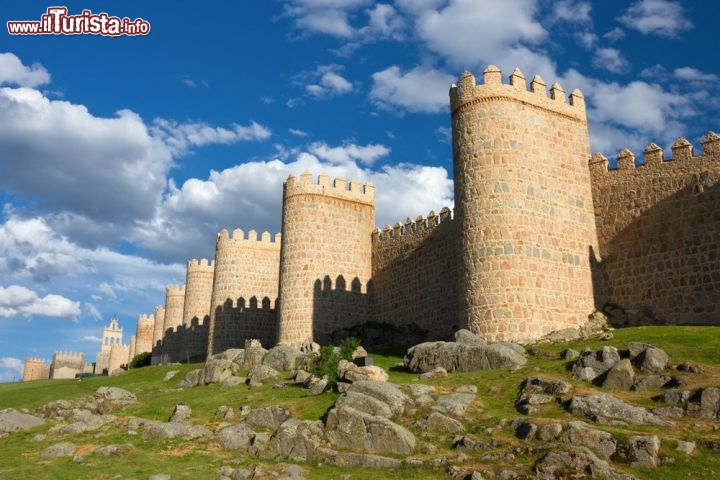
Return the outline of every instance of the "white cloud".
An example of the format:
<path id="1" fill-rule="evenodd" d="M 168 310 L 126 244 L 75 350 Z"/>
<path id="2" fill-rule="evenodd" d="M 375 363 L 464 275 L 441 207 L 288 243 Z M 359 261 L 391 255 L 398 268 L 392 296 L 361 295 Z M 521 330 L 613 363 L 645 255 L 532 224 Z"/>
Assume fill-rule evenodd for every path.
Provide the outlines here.
<path id="1" fill-rule="evenodd" d="M 148 296 L 157 296 L 167 284 L 181 282 L 184 277 L 185 267 L 181 264 L 161 264 L 141 257 L 114 252 L 104 247 L 91 249 L 79 246 L 57 232 L 42 218 L 23 218 L 13 211 L 6 209 L 7 220 L 0 227 L 0 275 L 19 281 L 39 282 L 69 291 L 100 295 L 105 301 L 119 299 L 122 292 L 125 301 L 128 297 L 138 298 Z M 85 315 L 96 319 L 99 312 L 86 304 Z"/>
<path id="2" fill-rule="evenodd" d="M 693 28 L 692 22 L 686 18 L 682 4 L 679 2 L 668 0 L 641 0 L 632 4 L 618 19 L 625 27 L 637 30 L 644 34 L 654 34 L 667 37 L 676 37 L 680 32 Z"/>
<path id="3" fill-rule="evenodd" d="M 80 313 L 80 303 L 72 301 L 60 295 L 50 294 L 40 298 L 37 293 L 25 287 L 17 285 L 12 285 L 7 287 L 0 286 L 0 317 L 10 318 L 18 316 L 31 317 L 35 315 L 76 320 Z"/>
<path id="4" fill-rule="evenodd" d="M 97 344 L 101 344 L 102 342 L 102 338 L 92 335 L 84 335 L 81 340 L 84 342 L 92 343 Z"/>
<path id="5" fill-rule="evenodd" d="M 127 110 L 118 111 L 114 118 L 96 118 L 83 106 L 64 101 L 50 100 L 38 91 L 27 88 L 0 88 L 0 149 L 3 153 L 3 160 L 0 164 L 0 187 L 27 200 L 35 200 L 50 211 L 69 211 L 105 222 L 125 222 L 152 214 L 152 207 L 159 199 L 165 187 L 167 173 L 171 163 L 171 155 L 166 146 L 152 137 L 138 115 Z"/>
<path id="6" fill-rule="evenodd" d="M 0 382 L 7 382 L 19 380 L 22 378 L 24 364 L 22 360 L 10 357 L 2 357 L 0 360 Z"/>
<path id="7" fill-rule="evenodd" d="M 353 88 L 351 83 L 337 73 L 331 72 L 327 72 L 322 74 L 318 84 L 311 84 L 306 86 L 306 91 L 313 96 L 320 98 L 331 96 L 340 95 L 351 92 Z"/>
<path id="8" fill-rule="evenodd" d="M 357 9 L 370 4 L 371 0 L 291 0 L 284 6 L 284 15 L 295 18 L 296 27 L 309 33 L 317 33 L 330 35 L 343 38 L 348 38 L 353 36 L 357 30 L 350 23 L 350 15 Z"/>
<path id="9" fill-rule="evenodd" d="M 560 20 L 571 23 L 587 24 L 592 22 L 590 14 L 592 8 L 590 2 L 573 0 L 561 0 L 554 2 L 551 17 L 554 21 Z"/>
<path id="10" fill-rule="evenodd" d="M 449 127 L 445 127 L 441 126 L 436 128 L 434 132 L 441 142 L 445 143 L 450 144 L 452 140 L 452 129 Z"/>
<path id="11" fill-rule="evenodd" d="M 547 38 L 547 32 L 535 18 L 538 6 L 536 0 L 519 0 L 511 2 L 503 0 L 487 0 L 480 2 L 473 0 L 451 0 L 442 10 L 427 10 L 419 14 L 416 25 L 416 32 L 431 50 L 450 60 L 455 65 L 464 68 L 474 67 L 494 63 L 525 44 L 535 44 Z"/>
<path id="12" fill-rule="evenodd" d="M 162 140 L 176 156 L 186 153 L 190 148 L 212 144 L 230 144 L 242 141 L 260 141 L 265 140 L 271 136 L 271 130 L 252 120 L 247 126 L 232 124 L 229 128 L 219 127 L 214 127 L 202 122 L 192 123 L 179 123 L 172 120 L 154 119 L 152 130 L 154 136 Z"/>
<path id="13" fill-rule="evenodd" d="M 291 128 L 288 130 L 292 135 L 300 137 L 304 137 L 308 136 L 308 133 L 302 130 L 298 129 Z"/>
<path id="14" fill-rule="evenodd" d="M 719 78 L 717 74 L 706 73 L 692 67 L 679 67 L 681 68 L 676 68 L 673 72 L 674 77 L 678 79 L 693 82 L 717 82 Z"/>
<path id="15" fill-rule="evenodd" d="M 647 144 L 652 141 L 659 143 L 665 139 L 674 138 L 684 132 L 684 119 L 693 115 L 692 98 L 665 88 L 658 84 L 642 81 L 634 81 L 624 84 L 617 82 L 609 83 L 583 76 L 574 70 L 570 70 L 565 76 L 563 83 L 574 88 L 580 88 L 585 95 L 590 126 L 591 144 L 593 150 L 611 154 L 625 147 L 630 148 L 638 155 Z"/>
<path id="16" fill-rule="evenodd" d="M 195 81 L 189 78 L 186 78 L 182 79 L 183 84 L 189 87 L 195 88 L 197 85 Z"/>
<path id="17" fill-rule="evenodd" d="M 373 83 L 370 94 L 370 99 L 379 107 L 385 109 L 394 109 L 398 107 L 411 112 L 437 113 L 447 108 L 449 101 L 447 92 L 454 81 L 454 77 L 438 70 L 421 67 L 417 67 L 403 74 L 399 66 L 393 66 L 372 75 Z"/>
<path id="18" fill-rule="evenodd" d="M 593 65 L 598 68 L 602 68 L 614 73 L 620 74 L 625 73 L 629 70 L 629 63 L 620 51 L 614 48 L 599 48 L 594 51 Z"/>
<path id="19" fill-rule="evenodd" d="M 614 42 L 619 40 L 625 37 L 625 33 L 621 28 L 617 27 L 616 27 L 602 35 L 604 36 L 602 37 L 612 42 Z"/>
<path id="20" fill-rule="evenodd" d="M 33 87 L 49 83 L 51 78 L 50 74 L 42 65 L 35 63 L 30 66 L 24 65 L 18 57 L 11 53 L 0 53 L 0 86 L 5 85 L 15 85 L 23 87 Z"/>
<path id="21" fill-rule="evenodd" d="M 102 315 L 98 309 L 94 304 L 89 303 L 85 302 L 84 307 L 85 315 L 95 320 L 100 320 L 102 319 Z"/>
<path id="22" fill-rule="evenodd" d="M 305 71 L 295 76 L 294 83 L 304 87 L 306 94 L 316 98 L 330 98 L 349 93 L 353 91 L 353 84 L 339 73 L 343 70 L 343 66 L 333 64 L 331 65 L 320 65 L 313 71 Z"/>
<path id="23" fill-rule="evenodd" d="M 404 19 L 392 5 L 386 4 L 376 4 L 373 9 L 367 11 L 368 19 L 368 25 L 361 30 L 361 34 L 369 39 L 386 38 L 391 38 L 398 41 L 404 38 L 403 32 L 406 27 L 406 23 Z"/>
<path id="24" fill-rule="evenodd" d="M 153 220 L 139 226 L 133 235 L 142 246 L 178 258 L 183 258 L 213 255 L 216 232 L 223 228 L 279 232 L 281 219 L 282 186 L 288 175 L 309 171 L 316 175 L 325 171 L 332 177 L 342 176 L 348 180 L 357 179 L 363 182 L 372 181 L 376 187 L 376 212 L 378 222 L 390 222 L 452 205 L 452 182 L 445 169 L 411 164 L 385 165 L 378 171 L 363 166 L 389 154 L 389 148 L 382 145 L 358 145 L 350 143 L 340 146 L 333 146 L 317 141 L 306 148 L 281 153 L 281 159 L 247 162 L 219 171 L 212 171 L 206 180 L 192 179 L 172 189 Z"/>
<path id="25" fill-rule="evenodd" d="M 332 147 L 323 142 L 315 142 L 309 146 L 309 152 L 321 159 L 335 164 L 350 163 L 357 161 L 367 165 L 371 165 L 379 158 L 386 156 L 390 153 L 390 149 L 383 145 L 375 144 L 360 146 L 354 144 Z"/>

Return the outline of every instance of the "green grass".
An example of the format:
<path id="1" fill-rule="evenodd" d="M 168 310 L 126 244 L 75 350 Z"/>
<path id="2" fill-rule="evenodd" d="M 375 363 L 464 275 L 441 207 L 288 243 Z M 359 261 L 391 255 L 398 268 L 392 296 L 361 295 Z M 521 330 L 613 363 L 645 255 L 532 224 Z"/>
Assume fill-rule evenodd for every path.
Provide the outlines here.
<path id="1" fill-rule="evenodd" d="M 92 377 L 81 381 L 65 380 L 0 384 L 0 408 L 26 408 L 31 410 L 56 399 L 77 400 L 92 394 L 99 386 L 114 386 L 127 389 L 137 395 L 140 403 L 112 413 L 118 416 L 116 421 L 96 431 L 74 436 L 47 433 L 50 423 L 0 439 L 0 479 L 109 479 L 119 474 L 124 479 L 146 479 L 154 473 L 168 473 L 174 478 L 216 479 L 216 468 L 224 465 L 251 468 L 258 463 L 272 467 L 274 463 L 223 450 L 213 442 L 149 442 L 128 433 L 127 422 L 130 416 L 167 421 L 175 404 L 186 403 L 193 408 L 192 422 L 215 428 L 221 421 L 213 415 L 219 406 L 226 405 L 238 409 L 242 406 L 281 405 L 299 419 L 320 420 L 338 397 L 330 392 L 316 397 L 306 397 L 306 390 L 292 385 L 280 389 L 269 385 L 251 389 L 246 386 L 224 389 L 214 385 L 181 390 L 177 385 L 187 372 L 201 364 L 139 368 L 115 377 Z M 501 445 L 488 451 L 459 451 L 451 449 L 454 434 L 442 432 L 432 434 L 415 431 L 418 449 L 413 458 L 426 459 L 444 456 L 451 460 L 462 453 L 468 457 L 456 465 L 496 472 L 511 467 L 522 473 L 531 474 L 532 463 L 553 445 L 518 440 L 507 424 L 519 415 L 513 406 L 523 379 L 533 375 L 567 380 L 574 385 L 574 392 L 590 391 L 596 387 L 571 379 L 565 362 L 557 356 L 565 348 L 598 348 L 608 344 L 624 349 L 629 341 L 643 341 L 665 349 L 674 363 L 690 362 L 702 365 L 705 373 L 688 376 L 691 387 L 720 385 L 720 329 L 704 327 L 664 327 L 619 328 L 611 341 L 586 340 L 564 345 L 537 345 L 539 355 L 529 358 L 528 366 L 516 372 L 495 371 L 451 373 L 448 377 L 421 382 L 435 386 L 437 394 L 448 393 L 460 385 L 475 385 L 478 389 L 477 400 L 462 420 L 467 432 L 485 440 L 496 439 Z M 658 434 L 662 440 L 661 455 L 674 458 L 674 462 L 651 471 L 613 465 L 615 469 L 628 472 L 640 479 L 717 478 L 720 474 L 720 456 L 711 447 L 720 444 L 720 432 L 714 430 L 720 423 L 684 418 L 667 427 L 633 426 L 628 427 L 598 426 L 623 439 L 635 434 Z M 302 462 L 310 479 L 333 479 L 345 476 L 352 479 L 447 479 L 447 465 L 415 467 L 379 471 L 363 468 L 341 468 Z M 420 383 L 418 376 L 402 369 L 403 349 L 372 352 L 374 363 L 388 371 L 392 382 L 399 384 Z M 59 441 L 73 441 L 84 459 L 78 462 L 68 458 L 42 458 L 38 452 Z M 551 404 L 532 417 L 535 423 L 558 421 L 563 423 L 575 419 L 558 404 Z M 117 457 L 100 457 L 91 453 L 98 446 L 130 442 L 136 448 L 131 455 Z M 649 398 L 658 392 L 608 392 L 647 407 L 657 405 Z M 690 458 L 674 449 L 678 439 L 698 442 L 698 451 Z M 428 412 L 419 408 L 415 415 L 394 420 L 411 429 L 416 419 Z M 516 448 L 533 448 L 529 456 L 515 449 L 516 458 L 508 463 L 501 455 Z M 180 374 L 166 383 L 162 379 L 169 370 L 178 370 Z M 32 441 L 37 433 L 47 434 L 43 440 Z M 420 453 L 429 446 L 436 450 L 431 454 Z M 498 454 L 495 459 L 481 459 L 486 454 Z M 523 469 L 513 467 L 518 463 L 524 464 Z"/>

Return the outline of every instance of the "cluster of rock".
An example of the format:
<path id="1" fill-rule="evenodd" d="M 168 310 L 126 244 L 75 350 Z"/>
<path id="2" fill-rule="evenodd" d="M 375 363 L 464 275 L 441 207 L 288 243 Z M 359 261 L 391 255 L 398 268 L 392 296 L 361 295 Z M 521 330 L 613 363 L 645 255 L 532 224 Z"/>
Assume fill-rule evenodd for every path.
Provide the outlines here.
<path id="1" fill-rule="evenodd" d="M 115 422 L 117 417 L 109 413 L 113 410 L 137 403 L 135 395 L 124 389 L 113 387 L 100 387 L 95 393 L 88 397 L 75 402 L 64 400 L 57 400 L 46 404 L 40 407 L 33 413 L 11 409 L 0 411 L 0 433 L 8 434 L 12 432 L 30 429 L 50 421 L 55 423 L 47 432 L 52 435 L 75 435 L 100 429 Z M 41 456 L 53 457 L 60 456 L 72 456 L 76 451 L 75 445 L 69 442 L 61 442 L 50 446 L 41 452 Z M 41 441 L 47 438 L 47 434 L 39 434 L 34 437 L 34 441 Z M 106 455 L 107 448 L 98 452 L 99 455 Z"/>
<path id="2" fill-rule="evenodd" d="M 481 337 L 465 329 L 456 331 L 453 342 L 436 341 L 422 343 L 409 348 L 404 358 L 404 366 L 412 372 L 421 373 L 431 372 L 435 369 L 442 368 L 447 372 L 460 371 L 472 371 L 494 369 L 509 369 L 514 370 L 527 364 L 527 359 L 525 349 L 516 343 L 506 342 L 501 342 L 489 344 Z"/>
<path id="3" fill-rule="evenodd" d="M 662 373 L 666 370 L 669 358 L 667 354 L 661 349 L 645 343 L 630 342 L 627 350 L 619 350 L 612 346 L 605 346 L 600 350 L 585 349 L 580 353 L 569 351 L 563 352 L 563 357 L 569 359 L 578 355 L 572 367 L 573 378 L 594 383 L 605 388 L 619 390 L 649 390 L 676 385 L 678 380 Z"/>
<path id="4" fill-rule="evenodd" d="M 252 468 L 220 467 L 218 479 L 283 478 L 304 478 L 303 468 L 277 462 L 310 462 L 343 467 L 394 468 L 404 466 L 447 466 L 451 479 L 481 479 L 485 473 L 503 478 L 520 478 L 512 465 L 517 455 L 535 458 L 534 478 L 547 480 L 585 476 L 626 480 L 634 478 L 614 470 L 618 464 L 651 469 L 673 459 L 659 455 L 661 444 L 690 456 L 695 451 L 695 443 L 664 439 L 652 434 L 619 435 L 601 429 L 603 425 L 614 427 L 630 425 L 672 426 L 671 417 L 690 416 L 711 421 L 720 418 L 720 388 L 668 389 L 687 381 L 678 373 L 700 371 L 696 366 L 681 364 L 670 370 L 667 353 L 649 344 L 631 343 L 626 351 L 607 346 L 599 350 L 565 351 L 561 357 L 572 360 L 571 376 L 609 389 L 639 391 L 665 389 L 653 399 L 666 405 L 650 409 L 635 405 L 604 392 L 574 386 L 563 379 L 534 374 L 523 381 L 514 408 L 525 416 L 485 430 L 486 438 L 467 422 L 484 412 L 475 384 L 444 388 L 422 383 L 398 385 L 389 382 L 384 369 L 364 362 L 339 361 L 336 374 L 339 395 L 322 420 L 300 420 L 280 404 L 255 408 L 220 406 L 215 413 L 216 423 L 195 425 L 190 405 L 177 404 L 166 420 L 115 417 L 113 410 L 138 402 L 134 395 L 122 389 L 101 387 L 91 396 L 76 402 L 61 400 L 48 403 L 32 413 L 8 409 L 0 412 L 0 435 L 53 422 L 46 434 L 37 434 L 36 441 L 116 427 L 150 441 L 180 440 L 216 444 L 222 448 L 268 461 L 272 466 L 258 465 Z M 310 344 L 302 349 L 282 345 L 268 350 L 258 347 L 226 351 L 210 358 L 203 368 L 190 371 L 180 383 L 184 387 L 216 384 L 227 388 L 245 384 L 254 387 L 270 380 L 277 387 L 294 384 L 306 387 L 310 396 L 327 390 L 329 380 L 310 373 L 318 348 Z M 421 379 L 448 376 L 447 372 L 489 369 L 517 370 L 528 362 L 523 348 L 509 343 L 488 344 L 472 333 L 458 330 L 452 342 L 426 342 L 408 349 L 404 364 Z M 131 455 L 135 448 L 130 442 L 97 447 L 91 454 L 101 456 Z M 479 460 L 506 465 L 500 473 L 476 471 L 465 467 L 470 451 Z M 72 442 L 60 441 L 39 452 L 43 456 L 79 456 Z M 552 406 L 561 406 L 584 421 L 550 421 L 544 413 Z M 506 445 L 493 434 L 508 427 L 523 442 Z M 437 454 L 436 440 L 453 437 L 451 453 Z M 360 347 L 354 355 L 363 359 L 368 354 Z M 175 376 L 169 371 L 166 382 Z"/>

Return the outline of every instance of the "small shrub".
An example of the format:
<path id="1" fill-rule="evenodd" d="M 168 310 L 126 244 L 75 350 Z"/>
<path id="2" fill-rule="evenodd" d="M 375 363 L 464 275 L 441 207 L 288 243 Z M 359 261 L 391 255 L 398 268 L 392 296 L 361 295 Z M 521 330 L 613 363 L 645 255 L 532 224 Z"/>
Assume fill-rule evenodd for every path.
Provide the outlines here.
<path id="1" fill-rule="evenodd" d="M 319 356 L 315 361 L 313 366 L 312 373 L 319 377 L 327 376 L 328 381 L 328 385 L 334 388 L 337 384 L 337 370 L 340 359 L 352 361 L 352 354 L 360 344 L 360 340 L 354 337 L 347 337 L 343 342 L 339 350 L 333 346 L 324 346 L 320 348 Z"/>
<path id="2" fill-rule="evenodd" d="M 129 365 L 129 369 L 140 368 L 152 365 L 151 364 L 151 354 L 148 352 L 144 352 L 134 356 L 132 360 Z"/>
<path id="3" fill-rule="evenodd" d="M 340 353 L 341 358 L 348 361 L 352 361 L 352 355 L 355 350 L 361 345 L 361 340 L 355 337 L 351 336 L 346 338 L 343 342 L 341 346 Z"/>

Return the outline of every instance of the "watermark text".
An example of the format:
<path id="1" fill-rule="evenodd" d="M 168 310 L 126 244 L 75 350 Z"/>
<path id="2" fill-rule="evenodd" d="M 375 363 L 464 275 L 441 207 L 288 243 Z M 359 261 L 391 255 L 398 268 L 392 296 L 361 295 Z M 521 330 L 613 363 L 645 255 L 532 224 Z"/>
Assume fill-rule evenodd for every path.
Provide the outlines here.
<path id="1" fill-rule="evenodd" d="M 87 34 L 110 36 L 119 36 L 123 35 L 132 36 L 149 34 L 151 28 L 150 23 L 140 18 L 132 20 L 115 16 L 110 16 L 106 13 L 93 13 L 88 9 L 83 10 L 80 15 L 68 15 L 68 8 L 60 6 L 48 7 L 39 21 L 7 21 L 8 33 L 12 35 L 64 35 Z"/>

